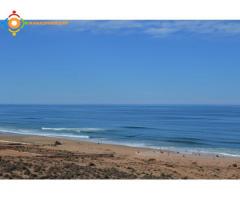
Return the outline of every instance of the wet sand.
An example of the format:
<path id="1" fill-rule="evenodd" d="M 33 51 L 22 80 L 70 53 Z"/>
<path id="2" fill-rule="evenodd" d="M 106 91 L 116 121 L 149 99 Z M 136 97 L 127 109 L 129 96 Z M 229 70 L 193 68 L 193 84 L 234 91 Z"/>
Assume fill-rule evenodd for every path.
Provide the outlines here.
<path id="1" fill-rule="evenodd" d="M 240 158 L 234 157 L 229 157 L 217 155 L 195 154 L 185 154 L 174 152 L 143 148 L 139 148 L 116 145 L 101 144 L 67 139 L 47 137 L 22 135 L 0 133 L 0 179 L 240 179 Z"/>

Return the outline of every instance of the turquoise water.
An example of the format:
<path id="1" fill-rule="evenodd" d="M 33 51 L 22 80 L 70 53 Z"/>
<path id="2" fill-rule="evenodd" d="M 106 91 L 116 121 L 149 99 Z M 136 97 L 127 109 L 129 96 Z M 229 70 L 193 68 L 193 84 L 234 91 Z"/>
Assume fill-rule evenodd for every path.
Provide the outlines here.
<path id="1" fill-rule="evenodd" d="M 89 140 L 95 142 L 119 144 L 134 146 L 156 148 L 182 151 L 191 153 L 192 152 L 217 153 L 227 155 L 240 156 L 240 106 L 214 106 L 192 105 L 162 105 L 150 106 L 136 105 L 132 106 L 128 105 L 57 105 L 0 105 L 0 131 L 21 134 L 30 134 L 50 136 L 67 137 L 73 138 L 77 140 Z"/>

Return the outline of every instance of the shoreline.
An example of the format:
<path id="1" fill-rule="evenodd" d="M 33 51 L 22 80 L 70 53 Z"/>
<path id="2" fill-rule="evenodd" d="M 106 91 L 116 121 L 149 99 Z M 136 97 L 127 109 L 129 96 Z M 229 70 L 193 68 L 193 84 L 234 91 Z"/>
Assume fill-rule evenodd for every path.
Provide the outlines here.
<path id="1" fill-rule="evenodd" d="M 180 154 L 192 155 L 211 156 L 227 157 L 232 158 L 239 158 L 240 160 L 240 155 L 221 152 L 206 152 L 195 150 L 197 151 L 192 150 L 186 151 L 188 150 L 182 150 L 185 148 L 178 148 L 172 147 L 172 149 L 171 149 L 167 147 L 157 147 L 134 145 L 119 143 L 113 141 L 108 143 L 109 142 L 103 142 L 103 140 L 91 140 L 88 138 L 71 137 L 66 136 L 54 135 L 49 135 L 31 134 L 19 133 L 9 132 L 5 131 L 5 132 L 0 131 L 0 137 L 2 133 L 3 134 L 17 136 L 31 136 L 42 137 L 59 139 L 68 140 L 79 142 L 87 142 L 95 144 L 100 144 L 126 147 L 135 148 L 145 149 L 159 151 L 163 151 L 175 153 Z"/>
<path id="2" fill-rule="evenodd" d="M 235 179 L 240 179 L 240 158 L 219 155 L 199 154 L 189 154 L 165 150 L 136 147 L 131 147 L 122 145 L 95 143 L 87 141 L 73 140 L 64 138 L 30 135 L 23 135 L 10 133 L 0 133 L 0 178 L 9 178 L 55 179 L 145 179 Z M 7 162 L 10 168 L 15 170 L 4 169 Z M 29 165 L 27 172 L 21 169 Z M 1 166 L 1 162 L 6 163 Z M 19 170 L 18 166 L 23 166 Z"/>

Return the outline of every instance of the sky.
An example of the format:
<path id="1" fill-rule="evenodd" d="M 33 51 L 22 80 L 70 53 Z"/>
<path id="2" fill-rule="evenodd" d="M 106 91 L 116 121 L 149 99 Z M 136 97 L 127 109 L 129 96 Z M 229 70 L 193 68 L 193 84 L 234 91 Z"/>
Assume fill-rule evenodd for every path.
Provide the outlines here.
<path id="1" fill-rule="evenodd" d="M 71 21 L 69 25 L 63 26 L 25 26 L 14 39 L 8 31 L 3 28 L 0 22 L 0 104 L 236 104 L 240 104 L 240 21 Z"/>

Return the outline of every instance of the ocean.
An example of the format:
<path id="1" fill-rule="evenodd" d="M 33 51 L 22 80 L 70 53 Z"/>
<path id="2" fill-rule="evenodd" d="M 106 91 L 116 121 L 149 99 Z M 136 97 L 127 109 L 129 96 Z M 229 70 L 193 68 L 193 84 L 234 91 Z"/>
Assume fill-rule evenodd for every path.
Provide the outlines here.
<path id="1" fill-rule="evenodd" d="M 210 153 L 234 156 L 240 156 L 240 106 L 184 105 L 0 105 L 0 132 L 4 132 L 20 134 L 54 136 L 94 142 L 114 144 L 120 144 L 129 146 L 154 148 L 166 150 L 171 150 L 188 153 Z"/>

